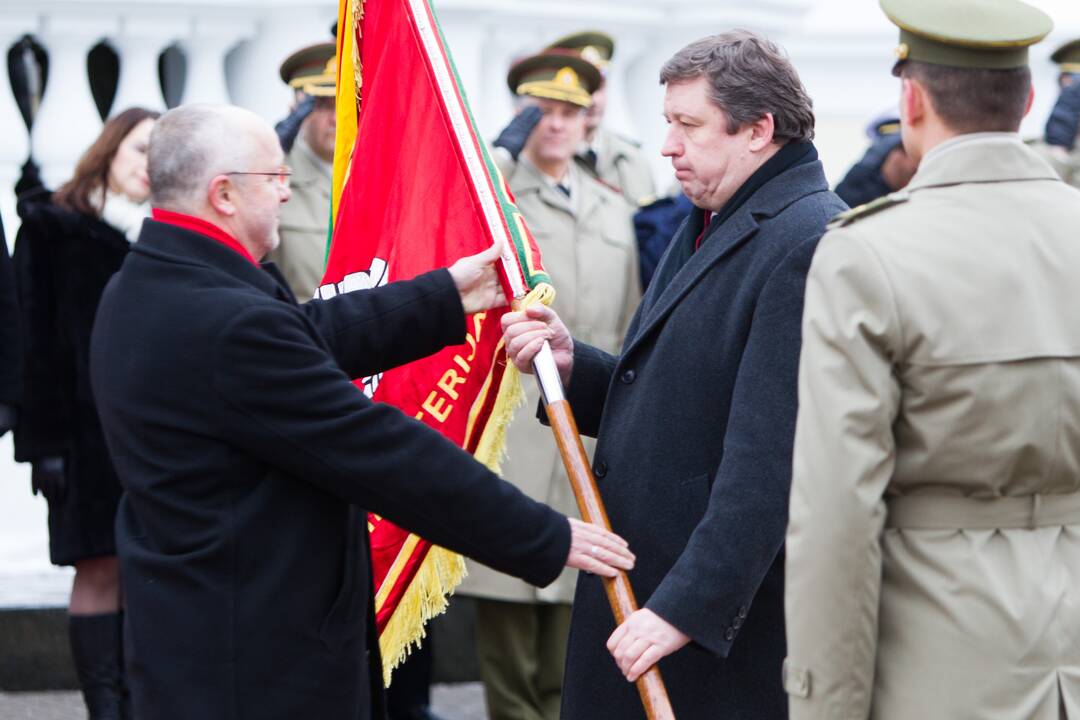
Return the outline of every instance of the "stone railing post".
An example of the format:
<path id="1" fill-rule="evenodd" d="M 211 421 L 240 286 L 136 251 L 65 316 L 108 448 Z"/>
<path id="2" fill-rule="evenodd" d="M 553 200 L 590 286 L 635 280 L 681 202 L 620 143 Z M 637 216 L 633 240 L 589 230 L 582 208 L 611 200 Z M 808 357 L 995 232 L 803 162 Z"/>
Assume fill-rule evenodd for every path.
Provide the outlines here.
<path id="1" fill-rule="evenodd" d="M 5 66 L 0 74 L 0 128 L 7 128 L 4 142 L 0 144 L 0 215 L 3 219 L 9 243 L 15 238 L 12 230 L 15 226 L 15 199 L 13 187 L 18 177 L 20 167 L 30 153 L 29 135 L 16 102 Z M 5 53 L 22 36 L 37 29 L 37 16 L 26 12 L 5 12 L 0 18 L 0 47 Z"/>
<path id="2" fill-rule="evenodd" d="M 49 54 L 49 71 L 42 103 L 31 132 L 31 140 L 33 155 L 41 167 L 43 181 L 52 190 L 69 178 L 79 157 L 97 137 L 102 127 L 102 122 L 90 90 L 87 71 L 87 55 L 91 47 L 103 38 L 116 34 L 117 25 L 116 16 L 75 12 L 68 8 L 58 9 L 44 18 L 39 39 Z"/>
<path id="3" fill-rule="evenodd" d="M 123 17 L 119 34 L 110 40 L 120 56 L 120 73 L 116 97 L 112 106 L 111 115 L 133 106 L 138 106 L 153 110 L 164 111 L 165 104 L 158 72 L 159 54 L 180 36 L 183 31 L 183 21 L 177 18 Z"/>
<path id="4" fill-rule="evenodd" d="M 217 21 L 200 17 L 193 23 L 191 34 L 180 40 L 187 59 L 187 76 L 182 103 L 202 102 L 217 103 L 230 103 L 230 95 L 226 82 L 225 62 L 226 56 L 239 42 L 253 34 L 254 28 L 244 23 Z"/>

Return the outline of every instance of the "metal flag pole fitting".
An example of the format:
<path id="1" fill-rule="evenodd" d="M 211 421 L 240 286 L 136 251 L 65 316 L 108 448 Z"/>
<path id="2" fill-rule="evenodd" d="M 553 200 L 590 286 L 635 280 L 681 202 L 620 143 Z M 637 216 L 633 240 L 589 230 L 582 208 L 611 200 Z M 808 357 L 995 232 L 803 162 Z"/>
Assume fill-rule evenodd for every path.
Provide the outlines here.
<path id="1" fill-rule="evenodd" d="M 546 341 L 533 360 L 533 367 L 545 406 L 546 413 L 568 476 L 581 517 L 586 522 L 611 530 L 611 526 L 568 401 L 565 394 L 550 345 Z M 659 668 L 655 664 L 635 682 L 648 720 L 676 720 Z M 639 608 L 627 574 L 621 570 L 615 578 L 601 578 L 617 625 L 621 625 L 627 617 Z M 523 309 L 520 303 L 515 300 L 514 309 Z"/>

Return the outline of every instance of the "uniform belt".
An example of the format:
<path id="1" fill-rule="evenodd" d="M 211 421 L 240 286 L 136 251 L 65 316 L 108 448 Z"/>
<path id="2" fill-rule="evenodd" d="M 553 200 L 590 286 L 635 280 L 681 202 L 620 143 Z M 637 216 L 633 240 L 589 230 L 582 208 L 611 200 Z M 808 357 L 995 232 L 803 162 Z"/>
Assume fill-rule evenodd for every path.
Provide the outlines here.
<path id="1" fill-rule="evenodd" d="M 1025 529 L 1080 524 L 1080 492 L 1060 494 L 1012 496 L 995 498 L 979 498 L 960 496 L 928 495 L 911 495 L 886 498 L 888 511 L 885 526 L 889 528 L 920 530 L 960 530 Z"/>

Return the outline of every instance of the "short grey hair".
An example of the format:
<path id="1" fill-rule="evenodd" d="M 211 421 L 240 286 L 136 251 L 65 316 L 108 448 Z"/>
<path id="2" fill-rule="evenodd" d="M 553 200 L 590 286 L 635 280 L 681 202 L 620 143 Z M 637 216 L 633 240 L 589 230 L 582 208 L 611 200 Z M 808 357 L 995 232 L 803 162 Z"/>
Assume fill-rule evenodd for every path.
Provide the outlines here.
<path id="1" fill-rule="evenodd" d="M 728 132 L 733 134 L 743 127 L 771 113 L 774 119 L 774 141 L 781 143 L 788 141 L 809 141 L 813 139 L 815 121 L 812 102 L 787 54 L 777 45 L 763 36 L 742 29 L 700 39 L 679 51 L 661 67 L 660 84 L 687 82 L 707 76 L 712 88 L 711 99 L 727 117 Z"/>
<path id="2" fill-rule="evenodd" d="M 235 106 L 208 104 L 191 104 L 178 107 L 164 114 L 151 131 L 148 152 L 148 169 L 152 205 L 166 209 L 195 210 L 205 199 L 209 180 L 220 173 L 244 170 L 256 153 L 251 136 L 252 121 L 259 121 L 258 116 Z"/>

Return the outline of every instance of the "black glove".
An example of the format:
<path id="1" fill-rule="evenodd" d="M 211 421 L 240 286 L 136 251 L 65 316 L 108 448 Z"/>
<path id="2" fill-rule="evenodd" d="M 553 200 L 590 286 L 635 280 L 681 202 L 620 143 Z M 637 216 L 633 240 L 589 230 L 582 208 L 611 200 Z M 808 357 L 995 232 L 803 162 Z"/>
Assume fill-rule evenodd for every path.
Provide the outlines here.
<path id="1" fill-rule="evenodd" d="M 508 151 L 512 158 L 516 161 L 531 134 L 543 116 L 541 109 L 535 106 L 531 106 L 518 113 L 514 118 L 500 133 L 493 143 L 494 147 L 500 147 Z"/>
<path id="2" fill-rule="evenodd" d="M 315 97 L 306 95 L 303 100 L 299 103 L 287 117 L 277 123 L 274 128 L 279 140 L 282 150 L 287 154 L 291 150 L 303 122 L 313 110 L 315 106 Z"/>
<path id="3" fill-rule="evenodd" d="M 1070 150 L 1074 148 L 1080 128 L 1080 75 L 1073 75 L 1073 82 L 1064 88 L 1060 94 L 1047 121 L 1045 131 L 1045 140 L 1047 144 L 1062 147 Z"/>
<path id="4" fill-rule="evenodd" d="M 40 494 L 50 503 L 62 501 L 67 492 L 64 459 L 60 457 L 48 457 L 33 461 L 31 479 L 33 494 Z"/>
<path id="5" fill-rule="evenodd" d="M 0 403 L 0 438 L 15 427 L 17 418 L 17 413 L 15 408 L 11 405 Z"/>

